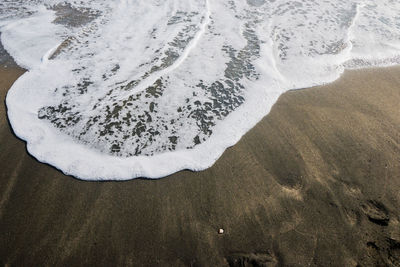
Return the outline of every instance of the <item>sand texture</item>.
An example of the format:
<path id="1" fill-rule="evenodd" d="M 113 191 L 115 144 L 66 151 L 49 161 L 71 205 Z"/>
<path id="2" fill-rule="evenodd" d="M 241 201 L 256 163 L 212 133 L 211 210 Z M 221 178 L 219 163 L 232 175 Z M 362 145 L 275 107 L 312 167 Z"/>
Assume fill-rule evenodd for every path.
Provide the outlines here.
<path id="1" fill-rule="evenodd" d="M 202 172 L 183 171 L 161 180 L 134 180 L 126 182 L 83 182 L 67 176 L 47 165 L 40 163 L 26 153 L 25 143 L 14 136 L 6 119 L 4 100 L 7 91 L 13 82 L 24 71 L 10 67 L 0 69 L 0 169 L 0 265 L 21 266 L 115 266 L 379 266 L 400 266 L 400 67 L 346 72 L 340 80 L 326 86 L 289 92 L 282 95 L 269 114 L 236 145 L 225 152 L 212 168 Z M 218 234 L 219 227 L 224 229 L 224 234 Z"/>

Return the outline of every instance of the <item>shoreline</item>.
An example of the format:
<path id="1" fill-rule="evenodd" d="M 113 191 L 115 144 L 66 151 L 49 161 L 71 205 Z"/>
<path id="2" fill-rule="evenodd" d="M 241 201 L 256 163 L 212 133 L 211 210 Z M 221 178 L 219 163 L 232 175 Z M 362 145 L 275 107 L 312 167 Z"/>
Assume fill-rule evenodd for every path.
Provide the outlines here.
<path id="1" fill-rule="evenodd" d="M 40 160 L 34 155 L 28 152 L 27 152 L 30 156 L 34 158 L 40 163 L 45 164 L 57 170 L 66 176 L 69 176 L 81 181 L 99 181 L 104 182 L 123 181 L 127 181 L 135 179 L 149 179 L 153 180 L 163 179 L 182 171 L 186 171 L 195 172 L 207 170 L 209 167 L 196 170 L 190 168 L 186 169 L 180 169 L 164 176 L 157 177 L 133 176 L 133 178 L 103 178 L 79 177 L 75 175 L 70 173 L 64 172 L 62 167 L 58 167 L 54 164 L 47 162 L 47 160 Z M 400 65 L 393 65 L 395 66 L 374 67 L 370 67 L 354 69 L 346 69 L 338 79 L 332 82 L 326 84 L 309 87 L 288 90 L 280 95 L 278 98 L 279 100 L 283 94 L 292 93 L 297 91 L 308 90 L 324 87 L 336 83 L 341 80 L 343 75 L 350 75 L 355 74 L 361 72 L 380 72 L 383 70 L 400 69 Z M 17 65 L 12 58 L 6 51 L 6 62 L 2 65 L 0 61 L 0 67 L 7 72 L 7 69 L 11 70 L 11 73 L 15 71 L 20 76 L 29 71 Z M 21 140 L 27 145 L 27 141 L 15 134 L 8 116 L 6 116 L 8 124 L 12 131 L 14 136 Z M 248 131 L 240 137 L 238 142 L 250 131 L 258 125 L 266 117 L 270 115 L 268 113 Z M 224 150 L 214 163 L 210 166 L 212 167 L 215 163 L 222 155 L 228 149 L 236 145 L 236 143 L 233 145 L 231 145 L 224 149 Z M 117 158 L 112 155 L 110 159 Z M 87 152 L 91 152 L 89 147 Z M 276 104 L 278 100 L 272 105 L 273 106 Z"/>
<path id="2" fill-rule="evenodd" d="M 400 67 L 395 67 L 346 71 L 341 78 L 330 84 L 305 89 L 289 91 L 280 96 L 269 114 L 232 147 L 228 148 L 214 166 L 202 172 L 182 171 L 158 180 L 135 179 L 123 182 L 86 182 L 64 175 L 53 167 L 38 162 L 26 153 L 26 144 L 12 134 L 5 116 L 4 97 L 10 85 L 24 71 L 10 68 L 0 70 L 1 101 L 1 135 L 0 229 L 7 229 L 0 236 L 0 264 L 22 265 L 27 264 L 48 265 L 97 264 L 186 266 L 191 264 L 208 265 L 225 265 L 251 261 L 268 265 L 283 264 L 348 266 L 382 264 L 393 266 L 400 264 L 400 145 Z M 218 228 L 224 228 L 224 234 L 218 235 Z"/>

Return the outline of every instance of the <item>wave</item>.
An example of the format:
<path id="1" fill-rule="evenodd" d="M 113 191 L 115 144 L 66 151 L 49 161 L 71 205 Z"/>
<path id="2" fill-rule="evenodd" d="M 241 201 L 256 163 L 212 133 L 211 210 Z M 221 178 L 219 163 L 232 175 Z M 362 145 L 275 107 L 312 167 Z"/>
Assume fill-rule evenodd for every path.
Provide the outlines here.
<path id="1" fill-rule="evenodd" d="M 27 142 L 28 151 L 39 160 L 57 167 L 65 173 L 87 180 L 121 180 L 139 177 L 159 178 L 183 169 L 202 170 L 211 166 L 221 155 L 226 148 L 233 145 L 266 114 L 284 91 L 329 83 L 340 77 L 345 69 L 399 64 L 400 44 L 399 3 L 391 0 L 377 2 L 372 0 L 330 1 L 202 0 L 156 0 L 82 1 L 71 3 L 41 0 L 25 2 L 17 0 L 0 4 L 0 27 L 2 44 L 19 65 L 30 70 L 13 85 L 7 96 L 8 116 L 15 133 Z"/>

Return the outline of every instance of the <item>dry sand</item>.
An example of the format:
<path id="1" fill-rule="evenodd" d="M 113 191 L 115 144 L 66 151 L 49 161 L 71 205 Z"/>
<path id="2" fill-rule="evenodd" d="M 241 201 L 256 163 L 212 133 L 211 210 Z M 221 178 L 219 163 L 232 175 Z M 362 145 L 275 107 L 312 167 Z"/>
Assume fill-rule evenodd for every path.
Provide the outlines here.
<path id="1" fill-rule="evenodd" d="M 183 171 L 160 180 L 134 180 L 126 182 L 84 182 L 64 175 L 52 167 L 38 162 L 27 154 L 24 142 L 14 136 L 6 119 L 4 98 L 9 87 L 23 71 L 15 68 L 0 68 L 1 105 L 0 117 L 0 265 L 52 266 L 63 265 L 192 266 L 277 266 L 400 266 L 400 67 L 390 68 L 347 72 L 341 79 L 327 86 L 289 92 L 282 95 L 270 113 L 235 146 L 227 150 L 211 169 L 201 172 Z M 219 227 L 225 230 L 223 234 L 218 234 Z"/>

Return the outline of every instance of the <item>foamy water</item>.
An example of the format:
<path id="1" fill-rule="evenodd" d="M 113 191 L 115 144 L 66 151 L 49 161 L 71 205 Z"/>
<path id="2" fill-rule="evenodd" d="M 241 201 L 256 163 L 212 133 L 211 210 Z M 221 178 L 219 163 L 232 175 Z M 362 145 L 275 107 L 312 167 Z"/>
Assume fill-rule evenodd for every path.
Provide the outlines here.
<path id="1" fill-rule="evenodd" d="M 347 0 L 322 1 L 312 0 L 291 1 L 277 0 L 96 0 L 75 1 L 41 0 L 32 1 L 13 0 L 0 2 L 0 27 L 2 44 L 19 65 L 30 70 L 13 85 L 6 98 L 9 119 L 16 134 L 27 142 L 28 151 L 39 160 L 50 164 L 71 175 L 88 180 L 116 179 L 121 180 L 139 177 L 158 178 L 183 169 L 202 170 L 209 167 L 219 158 L 226 148 L 233 145 L 268 112 L 281 94 L 288 90 L 309 87 L 334 81 L 348 68 L 391 65 L 400 63 L 400 5 L 399 1 Z"/>

